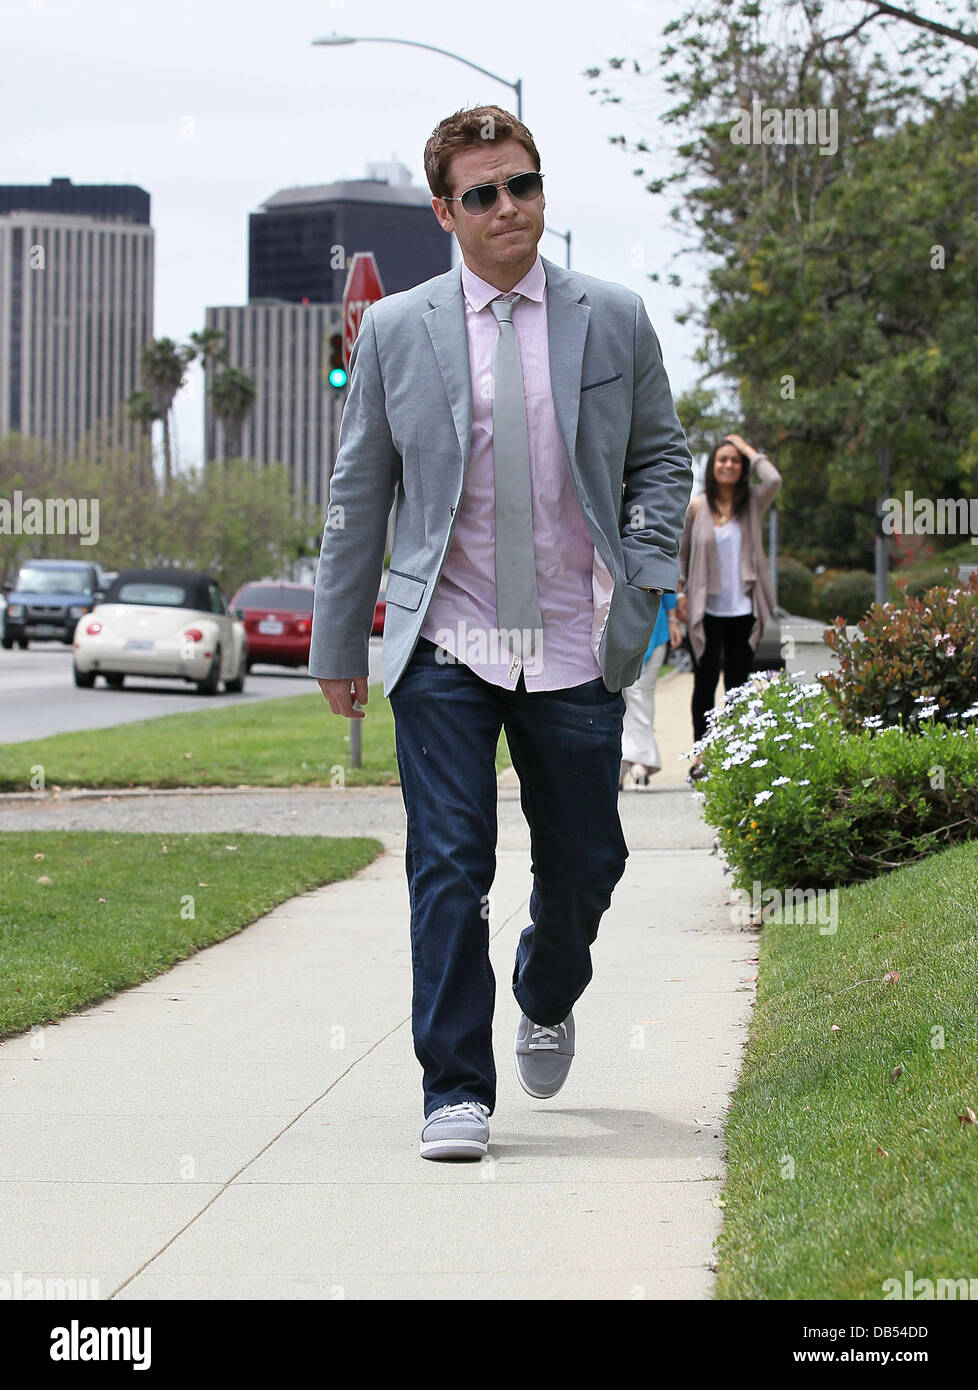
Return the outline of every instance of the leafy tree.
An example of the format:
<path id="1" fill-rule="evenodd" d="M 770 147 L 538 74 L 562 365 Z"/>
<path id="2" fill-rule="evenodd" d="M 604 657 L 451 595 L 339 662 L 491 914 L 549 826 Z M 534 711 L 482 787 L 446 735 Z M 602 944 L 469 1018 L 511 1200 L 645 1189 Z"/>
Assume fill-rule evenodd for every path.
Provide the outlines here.
<path id="1" fill-rule="evenodd" d="M 953 54 L 948 36 L 916 25 L 911 15 L 904 48 L 918 63 L 892 71 L 892 57 L 872 46 L 873 23 L 897 8 L 850 3 L 829 25 L 826 6 L 805 0 L 774 9 L 766 0 L 729 0 L 687 13 L 666 28 L 660 57 L 675 104 L 661 119 L 678 133 L 673 172 L 650 180 L 645 166 L 657 156 L 648 139 L 613 142 L 643 160 L 634 171 L 656 197 L 674 187 L 679 198 L 671 214 L 689 233 L 689 251 L 703 268 L 701 296 L 680 316 L 702 329 L 700 384 L 679 403 L 684 425 L 706 435 L 731 389 L 739 400 L 745 435 L 763 440 L 783 469 L 782 536 L 787 549 L 810 562 L 865 563 L 872 548 L 874 500 L 879 493 L 911 486 L 920 494 L 951 496 L 977 470 L 978 414 L 971 343 L 978 293 L 975 260 L 977 167 L 974 133 L 978 105 L 971 74 L 956 57 L 971 47 L 966 24 Z M 818 110 L 837 114 L 837 152 L 823 155 L 818 143 L 735 143 L 740 111 L 754 113 L 755 97 L 762 111 Z M 619 58 L 606 65 L 624 81 L 643 82 L 642 67 Z M 608 85 L 593 91 L 603 102 L 622 100 Z"/>
<path id="2" fill-rule="evenodd" d="M 79 537 L 68 535 L 0 535 L 0 569 L 8 579 L 24 559 L 36 556 L 96 559 L 107 571 L 138 566 L 175 565 L 212 572 L 228 596 L 245 580 L 287 572 L 292 562 L 309 551 L 322 522 L 315 508 L 294 503 L 287 470 L 279 464 L 256 471 L 248 461 L 232 461 L 220 470 L 201 469 L 177 473 L 168 483 L 140 472 L 132 453 L 114 451 L 64 462 L 35 441 L 10 438 L 0 443 L 0 495 L 9 496 L 17 486 L 29 497 L 97 498 L 99 506 L 99 538 L 96 546 L 81 545 Z"/>

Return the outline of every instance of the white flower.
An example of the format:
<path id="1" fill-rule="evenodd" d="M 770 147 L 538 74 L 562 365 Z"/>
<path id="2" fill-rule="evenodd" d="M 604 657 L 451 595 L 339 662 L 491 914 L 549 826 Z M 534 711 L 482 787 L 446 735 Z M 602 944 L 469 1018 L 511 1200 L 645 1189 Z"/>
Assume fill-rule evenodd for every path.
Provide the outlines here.
<path id="1" fill-rule="evenodd" d="M 753 761 L 750 765 L 755 768 L 761 768 L 768 765 L 768 759 L 758 759 Z"/>
<path id="2" fill-rule="evenodd" d="M 810 779 L 801 779 L 798 784 L 800 786 L 805 786 L 810 785 Z"/>
<path id="3" fill-rule="evenodd" d="M 757 792 L 754 798 L 754 805 L 757 806 L 762 804 L 774 794 L 769 790 Z"/>
<path id="4" fill-rule="evenodd" d="M 800 747 L 801 749 L 812 750 L 814 749 L 814 745 L 806 742 L 801 744 Z"/>
<path id="5" fill-rule="evenodd" d="M 783 776 L 776 779 L 772 782 L 772 787 L 777 786 L 784 785 L 790 783 L 790 778 Z"/>

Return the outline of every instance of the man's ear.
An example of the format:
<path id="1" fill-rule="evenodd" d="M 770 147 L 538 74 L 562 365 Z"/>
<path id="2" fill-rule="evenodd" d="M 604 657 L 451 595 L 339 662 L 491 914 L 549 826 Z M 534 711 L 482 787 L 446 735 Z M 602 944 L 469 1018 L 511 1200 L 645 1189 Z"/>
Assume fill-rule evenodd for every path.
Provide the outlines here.
<path id="1" fill-rule="evenodd" d="M 450 233 L 454 231 L 454 221 L 448 209 L 447 203 L 442 199 L 438 197 L 432 197 L 432 208 L 439 223 L 445 231 Z"/>

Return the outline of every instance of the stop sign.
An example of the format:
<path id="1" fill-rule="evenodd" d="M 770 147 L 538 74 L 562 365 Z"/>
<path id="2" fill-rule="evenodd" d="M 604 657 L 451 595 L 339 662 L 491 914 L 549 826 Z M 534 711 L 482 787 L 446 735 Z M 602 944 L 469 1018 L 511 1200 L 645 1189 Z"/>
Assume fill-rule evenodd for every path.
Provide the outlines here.
<path id="1" fill-rule="evenodd" d="M 356 252 L 350 264 L 343 299 L 343 361 L 349 371 L 350 353 L 358 334 L 364 310 L 384 296 L 384 292 L 374 254 L 369 252 Z"/>

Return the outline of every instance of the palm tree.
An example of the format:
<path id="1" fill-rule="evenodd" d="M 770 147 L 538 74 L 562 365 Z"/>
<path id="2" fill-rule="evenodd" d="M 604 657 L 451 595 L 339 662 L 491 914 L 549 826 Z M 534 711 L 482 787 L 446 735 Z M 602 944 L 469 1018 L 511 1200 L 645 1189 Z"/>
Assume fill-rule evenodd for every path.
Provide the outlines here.
<path id="1" fill-rule="evenodd" d="M 149 392 L 144 390 L 133 392 L 127 399 L 126 405 L 129 418 L 141 427 L 140 433 L 143 459 L 148 461 L 149 474 L 152 475 L 152 458 L 151 431 L 153 423 L 158 419 L 162 418 Z"/>
<path id="2" fill-rule="evenodd" d="M 200 358 L 205 371 L 211 363 L 225 365 L 229 359 L 225 343 L 226 332 L 206 325 L 201 331 L 191 333 L 188 348 L 192 347 L 194 356 Z"/>
<path id="3" fill-rule="evenodd" d="M 168 484 L 172 479 L 173 467 L 170 416 L 173 400 L 185 383 L 187 369 L 196 354 L 195 348 L 176 344 L 171 338 L 152 339 L 141 351 L 141 364 L 145 387 L 163 424 L 165 477 Z"/>
<path id="4" fill-rule="evenodd" d="M 211 400 L 214 411 L 222 423 L 224 431 L 224 457 L 240 457 L 242 429 L 244 421 L 252 408 L 256 395 L 255 383 L 247 373 L 237 367 L 228 367 L 214 378 L 211 388 Z"/>

